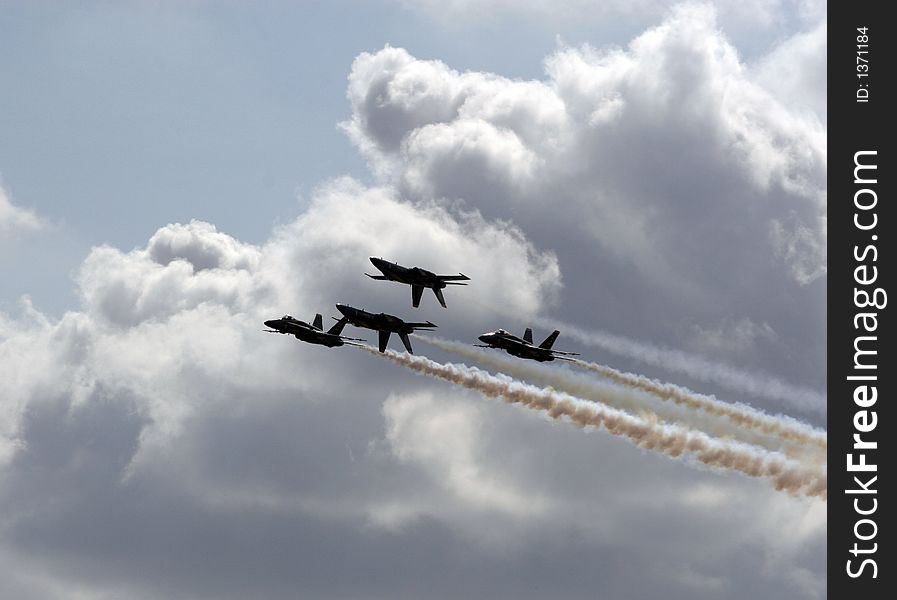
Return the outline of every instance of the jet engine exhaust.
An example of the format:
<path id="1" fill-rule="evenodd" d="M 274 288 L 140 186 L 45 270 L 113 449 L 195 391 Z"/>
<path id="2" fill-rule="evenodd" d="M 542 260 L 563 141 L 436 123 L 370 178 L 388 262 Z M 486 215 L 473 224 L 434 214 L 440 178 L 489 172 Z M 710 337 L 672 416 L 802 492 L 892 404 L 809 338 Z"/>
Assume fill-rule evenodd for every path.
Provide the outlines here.
<path id="1" fill-rule="evenodd" d="M 649 412 L 663 419 L 698 428 L 718 437 L 736 436 L 748 443 L 782 451 L 793 457 L 806 457 L 807 450 L 814 455 L 810 457 L 813 463 L 824 462 L 827 445 L 825 433 L 789 417 L 770 415 L 747 405 L 727 403 L 672 384 L 660 382 L 635 374 L 622 372 L 610 367 L 576 359 L 566 359 L 577 367 L 600 375 L 618 386 L 642 392 L 662 402 L 655 402 L 639 394 L 629 394 L 597 381 L 585 380 L 562 368 L 532 364 L 458 342 L 431 336 L 418 335 L 417 338 L 440 349 L 518 378 L 527 379 L 565 391 L 575 396 L 600 402 L 634 413 Z M 666 400 L 682 407 L 677 412 L 663 406 Z"/>
<path id="2" fill-rule="evenodd" d="M 615 435 L 627 438 L 640 447 L 658 452 L 673 458 L 690 457 L 707 466 L 739 472 L 749 476 L 766 478 L 774 488 L 795 495 L 811 496 L 825 499 L 827 492 L 827 475 L 823 469 L 805 467 L 781 454 L 739 442 L 716 439 L 704 433 L 673 424 L 655 423 L 601 403 L 585 401 L 565 393 L 526 384 L 501 375 L 493 375 L 476 368 L 461 364 L 442 364 L 421 356 L 391 352 L 379 353 L 375 347 L 358 346 L 376 356 L 382 356 L 399 365 L 478 392 L 488 397 L 501 398 L 506 402 L 545 412 L 555 420 L 565 417 L 577 426 L 603 428 Z"/>

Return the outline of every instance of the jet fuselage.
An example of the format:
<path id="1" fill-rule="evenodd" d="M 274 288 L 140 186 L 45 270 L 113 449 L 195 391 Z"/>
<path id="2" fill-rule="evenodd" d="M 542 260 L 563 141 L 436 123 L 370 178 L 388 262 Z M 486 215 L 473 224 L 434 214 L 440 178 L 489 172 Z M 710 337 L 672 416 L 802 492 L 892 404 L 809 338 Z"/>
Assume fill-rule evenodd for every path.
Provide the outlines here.
<path id="1" fill-rule="evenodd" d="M 320 330 L 307 323 L 286 315 L 279 319 L 274 319 L 263 322 L 266 326 L 280 333 L 293 335 L 298 339 L 305 342 L 332 347 L 342 346 L 344 343 L 342 336 Z"/>
<path id="2" fill-rule="evenodd" d="M 493 348 L 504 350 L 510 354 L 522 358 L 536 360 L 540 362 L 552 361 L 556 359 L 552 350 L 536 346 L 501 329 L 481 335 L 477 338 L 486 345 Z"/>
<path id="3" fill-rule="evenodd" d="M 456 275 L 440 275 L 419 267 L 406 267 L 385 260 L 381 258 L 371 256 L 368 260 L 383 274 L 379 275 L 365 274 L 371 279 L 392 281 L 412 285 L 412 304 L 415 308 L 419 307 L 421 296 L 424 288 L 432 289 L 441 306 L 446 307 L 444 296 L 442 290 L 449 285 L 466 285 L 465 281 L 470 280 L 467 276 L 460 273 Z"/>
<path id="4" fill-rule="evenodd" d="M 359 327 L 375 330 L 379 332 L 379 349 L 382 353 L 386 347 L 390 334 L 395 333 L 399 335 L 407 351 L 413 353 L 408 335 L 418 329 L 436 328 L 436 325 L 428 321 L 423 323 L 407 322 L 395 316 L 384 313 L 372 313 L 343 304 L 336 304 L 337 309 L 344 317 L 349 324 Z"/>
<path id="5" fill-rule="evenodd" d="M 411 285 L 419 285 L 430 288 L 442 288 L 446 287 L 445 282 L 439 279 L 435 273 L 418 267 L 406 267 L 375 257 L 369 257 L 372 264 L 389 280 Z"/>

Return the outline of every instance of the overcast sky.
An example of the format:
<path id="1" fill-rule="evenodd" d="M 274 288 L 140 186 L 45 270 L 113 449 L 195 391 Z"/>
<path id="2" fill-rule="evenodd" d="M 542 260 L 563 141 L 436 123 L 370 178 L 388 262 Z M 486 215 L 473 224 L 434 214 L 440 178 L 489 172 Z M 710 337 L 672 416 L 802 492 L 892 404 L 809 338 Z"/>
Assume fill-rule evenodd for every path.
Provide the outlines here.
<path id="1" fill-rule="evenodd" d="M 825 427 L 826 4 L 809 0 L 722 0 L 716 2 L 489 0 L 269 3 L 251 8 L 239 2 L 0 2 L 0 445 L 0 597 L 21 598 L 721 598 L 824 598 L 826 502 L 778 493 L 765 481 L 651 453 L 603 430 L 585 430 L 430 379 L 350 347 L 329 349 L 262 333 L 262 321 L 283 314 L 330 319 L 336 301 L 439 324 L 436 335 L 465 342 L 498 327 L 546 336 L 553 321 L 564 323 L 557 347 L 593 360 Z M 414 310 L 407 287 L 369 280 L 369 255 L 472 278 L 469 287 L 448 288 L 444 310 L 429 293 Z M 415 350 L 442 362 L 462 360 L 415 339 Z M 373 332 L 348 328 L 346 334 L 375 339 Z"/>

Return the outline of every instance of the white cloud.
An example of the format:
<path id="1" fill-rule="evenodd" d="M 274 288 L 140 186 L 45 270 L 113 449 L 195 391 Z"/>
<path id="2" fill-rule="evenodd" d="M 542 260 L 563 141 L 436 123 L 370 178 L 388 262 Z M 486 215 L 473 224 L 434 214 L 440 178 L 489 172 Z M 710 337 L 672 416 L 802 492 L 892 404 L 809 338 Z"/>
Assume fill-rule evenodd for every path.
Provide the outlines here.
<path id="1" fill-rule="evenodd" d="M 492 512 L 511 517 L 530 518 L 545 511 L 544 500 L 535 494 L 509 482 L 495 464 L 489 465 L 485 457 L 483 412 L 479 405 L 453 398 L 448 403 L 445 397 L 437 398 L 429 391 L 400 396 L 391 395 L 382 406 L 387 425 L 386 438 L 394 455 L 402 462 L 420 465 L 433 479 L 441 493 L 453 496 L 467 511 Z M 435 502 L 425 504 L 431 507 L 443 504 Z"/>
<path id="2" fill-rule="evenodd" d="M 757 81 L 776 96 L 780 101 L 794 111 L 810 111 L 822 122 L 826 122 L 827 92 L 827 21 L 823 18 L 813 29 L 794 34 L 776 47 L 753 67 Z"/>
<path id="3" fill-rule="evenodd" d="M 705 7 L 685 7 L 623 49 L 562 48 L 548 59 L 545 81 L 515 81 L 490 73 L 460 73 L 437 61 L 420 61 L 398 47 L 358 56 L 348 84 L 353 113 L 345 128 L 388 183 L 372 189 L 347 178 L 321 185 L 296 221 L 278 227 L 264 244 L 244 243 L 204 222 L 166 225 L 136 250 L 94 247 L 76 276 L 82 307 L 53 320 L 25 304 L 21 317 L 0 314 L 0 573 L 0 593 L 63 596 L 68 588 L 89 597 L 296 597 L 297 589 L 309 597 L 544 597 L 547 588 L 570 596 L 713 598 L 722 592 L 772 598 L 822 597 L 824 504 L 782 496 L 756 480 L 707 471 L 640 451 L 609 436 L 453 390 L 348 348 L 328 350 L 260 332 L 262 319 L 289 312 L 305 320 L 340 301 L 439 323 L 438 333 L 452 337 L 567 308 L 577 324 L 603 318 L 629 330 L 661 314 L 712 350 L 737 335 L 736 352 L 811 331 L 806 320 L 785 329 L 765 314 L 742 316 L 789 281 L 820 278 L 820 223 L 824 185 L 824 129 L 817 120 L 778 101 L 728 42 Z M 366 279 L 368 254 L 471 277 L 471 286 L 450 290 L 445 312 L 429 296 L 415 312 L 407 287 Z M 781 534 L 795 523 L 798 531 L 783 544 Z M 709 312 L 733 304 L 736 316 Z"/>
<path id="4" fill-rule="evenodd" d="M 7 192 L 0 185 L 0 234 L 26 230 L 35 230 L 40 229 L 45 226 L 45 221 L 30 209 L 15 205 L 10 198 Z"/>
<path id="5" fill-rule="evenodd" d="M 536 228 L 597 241 L 602 249 L 637 267 L 655 282 L 673 286 L 684 280 L 695 286 L 705 275 L 706 247 L 720 247 L 736 272 L 746 262 L 766 261 L 767 272 L 782 264 L 802 284 L 824 274 L 825 131 L 813 115 L 792 109 L 759 84 L 716 25 L 714 11 L 705 5 L 681 5 L 662 24 L 643 33 L 625 49 L 562 48 L 546 60 L 546 81 L 514 81 L 489 73 L 458 72 L 437 61 L 418 60 L 399 48 L 361 55 L 354 63 L 348 90 L 354 114 L 344 127 L 380 172 L 390 175 L 411 197 L 457 197 L 489 214 L 512 218 L 531 233 Z M 745 257 L 738 244 L 751 244 L 752 254 Z"/>
<path id="6" fill-rule="evenodd" d="M 262 319 L 283 310 L 323 311 L 334 298 L 354 294 L 408 310 L 407 290 L 363 278 L 364 256 L 375 250 L 421 258 L 421 262 L 470 265 L 477 297 L 535 314 L 558 289 L 556 259 L 533 248 L 515 228 L 435 204 L 401 202 L 386 188 L 367 189 L 348 179 L 321 187 L 302 216 L 279 229 L 262 245 L 245 244 L 202 222 L 164 226 L 143 247 L 126 252 L 104 246 L 93 250 L 76 276 L 84 307 L 52 321 L 25 304 L 23 317 L 0 320 L 0 393 L 5 450 L 0 503 L 6 516 L 0 551 L 23 557 L 20 574 L 42 569 L 59 575 L 39 587 L 24 575 L 6 585 L 38 594 L 72 584 L 90 595 L 243 595 L 256 587 L 257 550 L 288 532 L 287 554 L 306 552 L 308 538 L 355 566 L 377 554 L 404 564 L 439 547 L 468 567 L 473 556 L 480 565 L 475 584 L 484 589 L 504 585 L 501 565 L 543 565 L 546 550 L 571 567 L 556 567 L 563 586 L 580 585 L 576 555 L 609 549 L 622 558 L 600 571 L 605 589 L 635 586 L 635 593 L 651 594 L 653 579 L 638 583 L 624 575 L 626 562 L 651 555 L 650 571 L 680 594 L 738 588 L 738 574 L 727 567 L 746 542 L 760 544 L 750 552 L 768 556 L 765 530 L 745 536 L 714 536 L 725 519 L 741 522 L 753 513 L 738 502 L 781 503 L 781 519 L 804 510 L 802 501 L 780 498 L 760 482 L 727 478 L 643 453 L 602 434 L 585 435 L 574 427 L 421 380 L 410 380 L 387 363 L 348 349 L 327 350 L 260 333 Z M 713 518 L 702 503 L 669 504 L 655 489 L 689 490 L 696 480 L 718 486 Z M 295 594 L 295 564 L 263 578 L 271 598 Z M 326 564 L 311 558 L 309 570 L 301 569 L 303 589 L 331 589 Z M 494 314 L 468 299 L 463 314 L 444 317 L 483 325 Z M 662 566 L 681 554 L 690 539 L 688 578 L 669 577 Z M 221 583 L 221 563 L 238 555 L 235 575 L 244 583 Z M 806 545 L 796 542 L 781 561 L 804 568 Z M 663 527 L 672 542 L 658 545 L 655 527 Z M 243 541 L 226 553 L 220 535 Z M 775 587 L 784 576 L 778 571 L 763 575 Z M 255 523 L 262 529 L 246 538 L 244 523 Z M 807 545 L 817 540 L 808 524 Z M 263 552 L 263 564 L 278 560 Z"/>
<path id="7" fill-rule="evenodd" d="M 319 190 L 307 211 L 293 223 L 279 228 L 264 246 L 245 244 L 203 222 L 168 225 L 158 230 L 144 247 L 125 252 L 104 245 L 93 249 L 76 276 L 84 310 L 67 313 L 55 324 L 42 317 L 32 327 L 4 318 L 2 344 L 3 418 L 3 456 L 8 462 L 15 447 L 28 441 L 18 439 L 19 424 L 28 404 L 40 398 L 66 398 L 73 408 L 103 393 L 127 396 L 135 409 L 153 424 L 143 432 L 143 443 L 161 444 L 179 432 L 180 425 L 194 410 L 208 410 L 202 403 L 216 402 L 196 388 L 209 382 L 232 391 L 251 384 L 256 392 L 267 389 L 313 390 L 329 381 L 329 374 L 315 373 L 291 381 L 278 373 L 289 356 L 284 345 L 257 334 L 262 320 L 290 311 L 310 320 L 315 311 L 327 312 L 336 301 L 348 301 L 346 292 L 369 284 L 363 276 L 367 255 L 375 254 L 449 269 L 463 264 L 478 286 L 478 295 L 528 315 L 537 312 L 557 293 L 560 273 L 553 255 L 538 252 L 511 226 L 487 222 L 475 212 L 453 212 L 435 204 L 415 205 L 399 201 L 387 189 L 367 189 L 348 179 L 335 181 Z M 400 286 L 371 284 L 371 289 L 397 306 L 410 305 L 409 292 Z M 476 308 L 465 317 L 477 318 Z"/>

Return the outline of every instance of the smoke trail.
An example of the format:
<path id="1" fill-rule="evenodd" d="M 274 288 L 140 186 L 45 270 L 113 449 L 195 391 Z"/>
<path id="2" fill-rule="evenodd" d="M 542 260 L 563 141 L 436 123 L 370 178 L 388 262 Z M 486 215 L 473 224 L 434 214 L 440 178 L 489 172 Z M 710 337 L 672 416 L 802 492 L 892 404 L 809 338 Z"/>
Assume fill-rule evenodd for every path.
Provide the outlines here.
<path id="1" fill-rule="evenodd" d="M 638 341 L 601 331 L 581 331 L 572 326 L 553 319 L 540 319 L 542 325 L 567 330 L 570 337 L 586 345 L 597 347 L 614 354 L 687 375 L 697 380 L 717 384 L 731 390 L 741 392 L 755 396 L 785 402 L 800 409 L 822 414 L 825 410 L 826 400 L 824 395 L 812 389 L 794 385 L 769 375 L 745 370 L 673 349 Z"/>
<path id="2" fill-rule="evenodd" d="M 818 448 L 827 451 L 827 433 L 816 429 L 795 419 L 782 415 L 772 416 L 750 406 L 739 403 L 730 404 L 718 400 L 714 397 L 696 393 L 674 384 L 661 382 L 636 374 L 624 372 L 596 363 L 575 359 L 570 362 L 579 367 L 600 374 L 610 380 L 633 389 L 639 389 L 690 408 L 727 418 L 743 428 L 756 430 L 789 441 Z"/>
<path id="3" fill-rule="evenodd" d="M 530 364 L 523 361 L 505 359 L 503 355 L 480 350 L 468 345 L 431 336 L 417 336 L 417 338 L 441 349 L 517 377 L 533 379 L 578 396 L 593 399 L 632 411 L 649 410 L 668 420 L 672 419 L 696 425 L 703 429 L 713 428 L 715 435 L 738 435 L 750 430 L 781 441 L 799 445 L 824 454 L 827 447 L 826 434 L 796 420 L 783 416 L 772 416 L 744 404 L 729 404 L 675 385 L 660 382 L 635 374 L 627 373 L 595 363 L 574 359 L 566 360 L 581 368 L 598 373 L 616 384 L 645 392 L 660 400 L 669 400 L 692 411 L 697 410 L 716 417 L 725 419 L 736 426 L 734 431 L 723 431 L 716 422 L 698 422 L 699 415 L 691 414 L 674 415 L 669 411 L 638 396 L 615 394 L 613 389 L 598 386 L 595 382 L 577 381 L 571 373 Z M 781 443 L 770 446 L 770 440 L 759 436 L 754 436 L 744 441 L 783 450 L 789 455 L 803 456 L 802 452 L 793 452 L 794 448 L 782 448 Z M 814 462 L 820 461 L 817 455 Z"/>
<path id="4" fill-rule="evenodd" d="M 777 453 L 741 443 L 718 440 L 700 432 L 689 430 L 677 425 L 653 423 L 599 403 L 586 402 L 562 392 L 542 389 L 501 376 L 496 376 L 466 365 L 442 364 L 420 356 L 392 352 L 381 353 L 367 345 L 360 347 L 375 355 L 382 356 L 402 366 L 479 392 L 489 397 L 500 397 L 508 402 L 547 412 L 554 420 L 566 416 L 571 422 L 582 427 L 603 427 L 611 433 L 627 438 L 642 448 L 651 449 L 675 458 L 687 455 L 708 466 L 737 471 L 747 475 L 768 478 L 775 488 L 789 493 L 826 498 L 827 477 L 823 471 L 807 469 Z"/>

